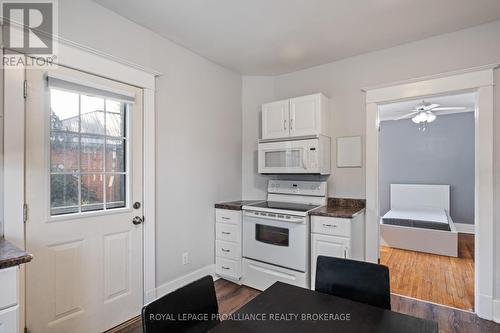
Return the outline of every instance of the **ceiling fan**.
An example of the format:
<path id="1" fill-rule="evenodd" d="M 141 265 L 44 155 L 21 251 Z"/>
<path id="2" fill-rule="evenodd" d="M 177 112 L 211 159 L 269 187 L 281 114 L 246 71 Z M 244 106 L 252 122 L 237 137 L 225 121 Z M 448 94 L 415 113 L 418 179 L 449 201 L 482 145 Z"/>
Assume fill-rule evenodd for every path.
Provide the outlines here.
<path id="1" fill-rule="evenodd" d="M 433 103 L 427 103 L 422 100 L 422 104 L 411 110 L 407 111 L 408 113 L 403 116 L 396 118 L 395 120 L 407 119 L 411 118 L 413 122 L 420 125 L 418 130 L 425 131 L 426 129 L 426 124 L 433 122 L 436 118 L 436 111 L 440 113 L 443 112 L 452 111 L 465 110 L 467 107 L 443 107 L 439 104 Z"/>

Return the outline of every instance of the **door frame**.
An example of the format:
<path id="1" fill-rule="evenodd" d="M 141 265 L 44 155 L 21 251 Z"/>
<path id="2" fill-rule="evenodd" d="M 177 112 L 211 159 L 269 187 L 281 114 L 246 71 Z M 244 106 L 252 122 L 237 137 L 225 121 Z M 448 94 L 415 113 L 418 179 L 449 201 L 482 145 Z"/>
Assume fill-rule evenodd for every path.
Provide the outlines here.
<path id="1" fill-rule="evenodd" d="M 138 87 L 143 90 L 143 212 L 145 220 L 143 228 L 143 304 L 149 303 L 156 298 L 155 224 L 155 205 L 156 201 L 155 188 L 155 175 L 156 136 L 155 91 L 155 85 L 156 77 L 161 76 L 160 72 L 146 68 L 128 61 L 70 41 L 54 35 L 54 42 L 58 43 L 57 64 L 91 74 Z M 9 196 L 4 196 L 4 237 L 22 249 L 26 249 L 25 228 L 23 221 L 23 205 L 25 201 L 24 191 L 25 147 L 25 101 L 23 97 L 23 83 L 25 79 L 25 71 L 23 67 L 18 69 L 3 69 L 6 78 L 11 84 L 4 86 L 9 89 L 9 94 L 5 94 L 3 103 L 4 113 L 4 166 L 4 189 L 9 188 Z M 21 266 L 20 283 L 20 329 L 25 327 L 25 269 Z M 3 49 L 0 54 L 3 59 Z"/>
<path id="2" fill-rule="evenodd" d="M 494 70 L 498 65 L 494 64 L 475 68 L 397 83 L 381 87 L 376 87 L 363 89 L 366 93 L 366 261 L 377 262 L 379 258 L 379 221 L 380 217 L 379 204 L 379 105 L 402 100 L 463 91 L 473 91 L 477 93 L 477 101 L 475 115 L 475 289 L 475 311 L 479 317 L 489 320 L 493 320 L 494 278 L 494 260 L 493 179 L 493 123 L 494 101 L 493 96 Z"/>

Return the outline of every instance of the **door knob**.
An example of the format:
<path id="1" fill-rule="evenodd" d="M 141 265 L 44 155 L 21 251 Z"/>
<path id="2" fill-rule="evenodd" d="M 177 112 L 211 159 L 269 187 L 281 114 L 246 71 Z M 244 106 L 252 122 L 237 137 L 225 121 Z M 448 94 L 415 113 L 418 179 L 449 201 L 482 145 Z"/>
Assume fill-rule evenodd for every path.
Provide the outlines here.
<path id="1" fill-rule="evenodd" d="M 135 216 L 132 221 L 134 225 L 138 225 L 142 223 L 143 223 L 143 218 L 142 218 L 139 216 Z"/>

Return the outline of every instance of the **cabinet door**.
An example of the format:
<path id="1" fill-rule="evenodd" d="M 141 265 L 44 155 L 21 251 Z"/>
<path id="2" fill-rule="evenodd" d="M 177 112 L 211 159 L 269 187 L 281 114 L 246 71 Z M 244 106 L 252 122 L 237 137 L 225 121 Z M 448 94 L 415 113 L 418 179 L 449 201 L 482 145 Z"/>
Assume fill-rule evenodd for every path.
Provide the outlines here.
<path id="1" fill-rule="evenodd" d="M 289 136 L 289 100 L 284 100 L 271 103 L 263 104 L 262 109 L 262 139 L 284 138 Z"/>
<path id="2" fill-rule="evenodd" d="M 320 134 L 320 117 L 321 95 L 317 94 L 290 99 L 290 136 L 303 136 Z"/>
<path id="3" fill-rule="evenodd" d="M 311 237 L 311 289 L 314 290 L 316 269 L 316 260 L 319 255 L 342 258 L 349 258 L 350 248 L 350 239 L 348 238 L 316 234 L 312 234 Z"/>

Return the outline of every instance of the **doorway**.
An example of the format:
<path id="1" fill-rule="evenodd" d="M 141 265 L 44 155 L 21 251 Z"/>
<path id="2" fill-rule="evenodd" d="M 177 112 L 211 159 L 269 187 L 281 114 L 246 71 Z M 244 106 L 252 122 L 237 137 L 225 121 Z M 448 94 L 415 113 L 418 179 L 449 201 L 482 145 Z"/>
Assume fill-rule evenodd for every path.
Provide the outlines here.
<path id="1" fill-rule="evenodd" d="M 379 106 L 379 168 L 380 254 L 380 263 L 389 267 L 391 274 L 391 292 L 397 294 L 469 311 L 474 311 L 474 221 L 475 127 L 476 93 L 462 93 L 400 101 Z"/>
<path id="2" fill-rule="evenodd" d="M 493 224 L 493 99 L 494 71 L 496 64 L 436 75 L 378 87 L 372 87 L 363 89 L 366 93 L 366 210 L 366 260 L 372 262 L 377 262 L 379 258 L 379 234 L 380 230 L 379 193 L 379 156 L 378 152 L 379 148 L 378 132 L 379 126 L 378 109 L 380 105 L 398 101 L 465 92 L 477 92 L 477 98 L 475 116 L 475 194 L 474 217 L 475 224 L 474 247 L 475 276 L 474 281 L 474 310 L 480 318 L 491 320 L 493 316 L 493 277 L 492 272 L 494 260 Z"/>
<path id="3" fill-rule="evenodd" d="M 26 325 L 29 331 L 44 332 L 95 332 L 107 330 L 139 314 L 143 303 L 143 232 L 142 221 L 143 181 L 142 90 L 134 87 L 68 68 L 60 66 L 56 69 L 27 69 L 26 126 L 25 198 L 29 214 L 26 224 L 26 248 L 36 259 L 26 269 Z"/>

